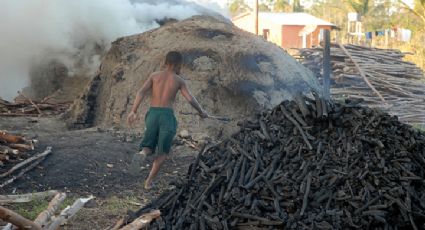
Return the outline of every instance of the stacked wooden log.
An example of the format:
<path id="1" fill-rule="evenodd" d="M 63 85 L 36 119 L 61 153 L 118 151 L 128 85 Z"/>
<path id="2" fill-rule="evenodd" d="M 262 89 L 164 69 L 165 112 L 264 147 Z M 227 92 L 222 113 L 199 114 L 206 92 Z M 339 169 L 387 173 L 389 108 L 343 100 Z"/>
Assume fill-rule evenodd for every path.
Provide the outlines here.
<path id="1" fill-rule="evenodd" d="M 191 166 L 187 178 L 174 189 L 164 193 L 156 200 L 127 219 L 127 223 L 142 214 L 157 209 L 161 210 L 161 217 L 153 222 L 150 229 L 351 229 L 421 229 L 425 227 L 425 133 L 399 122 L 397 118 L 379 110 L 360 106 L 357 101 L 347 100 L 345 104 L 331 104 L 316 100 L 307 99 L 290 102 L 286 101 L 272 110 L 264 112 L 255 119 L 240 122 L 241 130 L 229 139 L 217 145 L 205 148 Z"/>
<path id="2" fill-rule="evenodd" d="M 69 107 L 71 103 L 69 102 L 64 102 L 58 103 L 54 102 L 50 102 L 51 97 L 47 97 L 39 101 L 33 100 L 21 94 L 15 99 L 15 102 L 11 102 L 4 100 L 0 98 L 0 116 L 16 117 L 17 116 L 34 116 L 53 115 L 57 115 L 62 113 L 66 111 Z"/>
<path id="3" fill-rule="evenodd" d="M 382 108 L 394 115 L 399 116 L 400 120 L 412 123 L 425 123 L 425 87 L 423 71 L 414 64 L 403 60 L 405 54 L 398 50 L 388 49 L 381 49 L 352 45 L 344 45 L 332 44 L 331 51 L 331 62 L 333 73 L 331 83 L 331 91 L 332 97 L 336 99 L 343 98 L 359 98 L 364 99 L 364 104 L 369 106 Z M 323 52 L 322 48 L 314 48 L 310 49 L 300 49 L 299 54 L 303 64 L 313 72 L 321 81 L 322 77 L 322 64 Z M 362 71 L 366 79 L 370 84 L 369 86 L 361 75 Z"/>
<path id="4" fill-rule="evenodd" d="M 24 137 L 20 135 L 16 135 L 8 133 L 5 131 L 1 131 L 0 129 L 0 167 L 4 165 L 7 162 L 13 162 L 23 155 L 25 153 L 28 151 L 34 150 L 34 144 L 38 141 L 36 140 L 29 140 Z"/>
<path id="5" fill-rule="evenodd" d="M 37 143 L 37 140 L 28 139 L 20 135 L 16 135 L 8 133 L 5 131 L 0 131 L 0 190 L 11 183 L 20 178 L 26 173 L 39 165 L 51 152 L 51 147 L 49 147 L 43 152 L 34 154 L 34 144 Z"/>

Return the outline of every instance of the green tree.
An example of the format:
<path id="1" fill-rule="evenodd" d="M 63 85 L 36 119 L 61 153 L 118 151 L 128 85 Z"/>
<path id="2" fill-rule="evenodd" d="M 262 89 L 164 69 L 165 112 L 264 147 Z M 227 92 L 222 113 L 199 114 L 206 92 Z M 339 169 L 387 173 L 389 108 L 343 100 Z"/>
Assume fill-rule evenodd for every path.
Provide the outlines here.
<path id="1" fill-rule="evenodd" d="M 303 6 L 301 4 L 300 0 L 293 0 L 292 5 L 292 11 L 295 12 L 303 12 L 304 10 Z"/>
<path id="2" fill-rule="evenodd" d="M 271 11 L 268 5 L 264 3 L 260 3 L 259 6 L 259 11 L 266 12 L 267 12 Z"/>
<path id="3" fill-rule="evenodd" d="M 285 0 L 277 0 L 273 1 L 273 11 L 276 12 L 288 12 L 292 10 L 291 8 L 292 8 L 289 2 Z"/>
<path id="4" fill-rule="evenodd" d="M 238 14 L 246 12 L 252 10 L 245 2 L 244 0 L 234 0 L 230 3 L 229 8 L 229 10 L 232 15 L 234 16 Z"/>
<path id="5" fill-rule="evenodd" d="M 373 5 L 374 1 L 366 0 L 348 0 L 347 2 L 348 4 L 354 11 L 362 16 L 367 15 L 367 12 L 368 14 L 370 10 Z"/>

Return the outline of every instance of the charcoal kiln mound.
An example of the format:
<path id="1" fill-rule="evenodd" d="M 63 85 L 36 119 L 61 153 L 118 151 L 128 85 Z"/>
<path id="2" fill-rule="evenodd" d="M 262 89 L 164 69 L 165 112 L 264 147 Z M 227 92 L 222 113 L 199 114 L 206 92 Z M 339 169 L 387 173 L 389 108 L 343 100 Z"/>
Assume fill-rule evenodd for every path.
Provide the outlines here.
<path id="1" fill-rule="evenodd" d="M 319 84 L 311 72 L 300 64 L 282 49 L 258 36 L 242 31 L 231 24 L 208 16 L 196 16 L 186 20 L 168 23 L 154 30 L 116 40 L 105 57 L 96 75 L 88 86 L 84 94 L 76 101 L 67 115 L 69 119 L 71 127 L 84 127 L 97 125 L 116 126 L 125 126 L 125 119 L 131 108 L 136 92 L 152 72 L 160 70 L 164 58 L 167 52 L 174 50 L 179 51 L 184 55 L 184 65 L 182 71 L 182 75 L 187 81 L 192 92 L 198 99 L 203 107 L 212 114 L 236 118 L 247 116 L 262 108 L 275 106 L 285 99 L 291 99 L 296 92 L 308 94 L 312 91 L 320 93 Z M 175 106 L 176 113 L 180 128 L 196 127 L 197 130 L 220 131 L 225 127 L 224 131 L 236 126 L 211 120 L 200 122 L 195 115 L 183 115 L 179 112 L 194 112 L 189 104 L 185 102 L 183 97 L 178 96 Z M 140 112 L 144 113 L 148 107 L 147 99 Z M 143 128 L 143 121 L 140 121 L 137 128 Z"/>

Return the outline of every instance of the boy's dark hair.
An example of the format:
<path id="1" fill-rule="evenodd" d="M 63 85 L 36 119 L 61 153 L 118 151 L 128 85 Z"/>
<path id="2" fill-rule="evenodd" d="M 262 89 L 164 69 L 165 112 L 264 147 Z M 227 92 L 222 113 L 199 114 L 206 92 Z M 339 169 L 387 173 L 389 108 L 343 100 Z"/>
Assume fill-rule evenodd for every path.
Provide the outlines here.
<path id="1" fill-rule="evenodd" d="M 167 53 L 165 61 L 165 64 L 175 65 L 179 65 L 182 64 L 183 60 L 183 57 L 181 53 L 176 51 L 171 51 Z"/>

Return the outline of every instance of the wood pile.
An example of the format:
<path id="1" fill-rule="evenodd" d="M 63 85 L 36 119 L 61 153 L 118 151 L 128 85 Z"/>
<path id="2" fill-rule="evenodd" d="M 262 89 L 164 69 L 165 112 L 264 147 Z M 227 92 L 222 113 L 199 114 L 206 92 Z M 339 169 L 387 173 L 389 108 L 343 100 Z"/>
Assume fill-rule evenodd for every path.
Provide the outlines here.
<path id="1" fill-rule="evenodd" d="M 28 139 L 20 135 L 17 135 L 11 134 L 5 131 L 0 131 L 0 167 L 7 163 L 7 162 L 11 162 L 12 163 L 16 161 L 27 152 L 33 150 L 34 150 L 34 144 L 37 143 L 37 140 Z"/>
<path id="2" fill-rule="evenodd" d="M 58 103 L 54 102 L 50 102 L 54 95 L 45 98 L 39 101 L 33 100 L 27 97 L 21 93 L 19 93 L 19 97 L 15 98 L 15 102 L 11 102 L 4 100 L 0 98 L 0 116 L 14 117 L 21 116 L 36 116 L 53 115 L 57 115 L 62 113 L 66 111 L 70 106 L 71 102 L 64 102 Z"/>
<path id="3" fill-rule="evenodd" d="M 19 135 L 10 134 L 5 131 L 0 131 L 0 190 L 11 183 L 20 178 L 26 173 L 39 165 L 51 152 L 51 147 L 48 147 L 44 152 L 40 153 L 34 154 L 34 144 L 37 143 L 37 140 L 31 140 Z"/>
<path id="4" fill-rule="evenodd" d="M 356 99 L 360 98 L 364 100 L 364 104 L 373 107 L 378 107 L 394 115 L 396 115 L 403 121 L 411 123 L 425 123 L 425 80 L 423 71 L 414 64 L 403 60 L 405 54 L 398 50 L 388 49 L 380 49 L 354 45 L 346 45 L 332 44 L 331 49 L 331 62 L 333 74 L 331 77 L 331 94 L 334 99 L 347 98 Z M 323 49 L 319 47 L 315 48 L 299 49 L 299 55 L 302 60 L 302 64 L 308 68 L 322 81 L 322 75 Z M 365 80 L 370 82 L 370 86 Z M 363 72 L 364 78 L 361 76 Z"/>
<path id="5" fill-rule="evenodd" d="M 398 121 L 397 117 L 392 116 L 380 110 L 361 106 L 355 100 L 348 100 L 343 104 L 330 104 L 318 99 L 304 99 L 291 102 L 286 101 L 270 111 L 265 111 L 255 119 L 240 122 L 241 130 L 229 139 L 217 145 L 204 148 L 190 168 L 186 179 L 170 191 L 163 193 L 158 199 L 127 218 L 126 224 L 141 215 L 156 209 L 161 210 L 161 218 L 152 222 L 150 229 L 350 229 L 425 229 L 425 134 L 420 131 Z"/>

